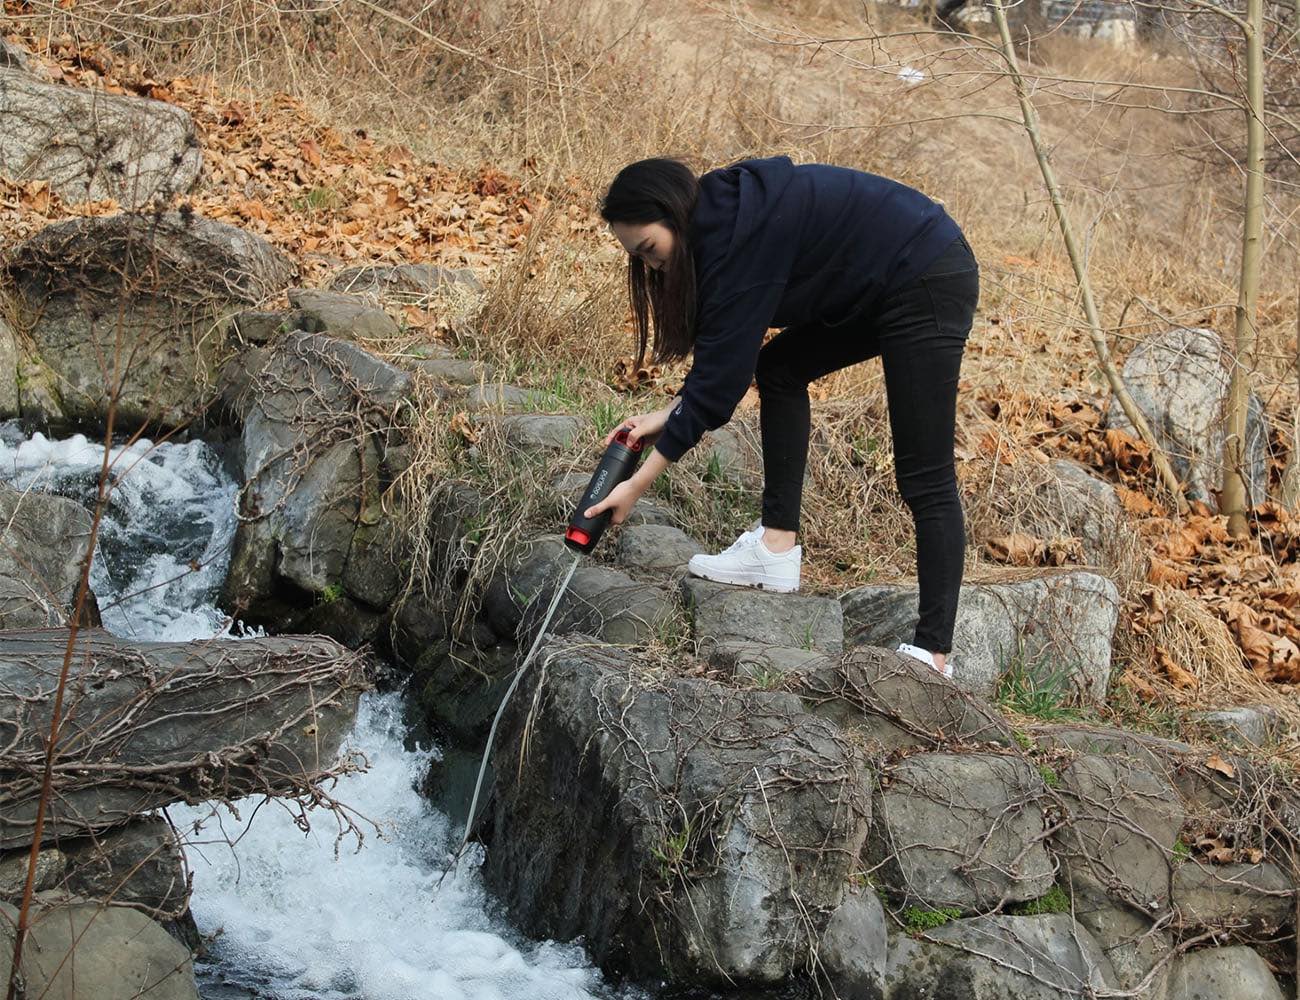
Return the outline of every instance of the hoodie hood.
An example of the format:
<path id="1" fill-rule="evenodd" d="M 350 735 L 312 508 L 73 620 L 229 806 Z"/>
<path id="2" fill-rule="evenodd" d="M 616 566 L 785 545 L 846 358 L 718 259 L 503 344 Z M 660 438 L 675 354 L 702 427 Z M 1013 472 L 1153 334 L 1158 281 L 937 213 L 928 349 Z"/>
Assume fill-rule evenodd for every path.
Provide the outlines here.
<path id="1" fill-rule="evenodd" d="M 764 226 L 778 207 L 795 174 L 795 168 L 788 156 L 778 156 L 744 161 L 705 174 L 700 180 L 700 193 L 692 219 L 692 242 L 698 280 L 722 266 L 726 260 L 738 254 Z"/>

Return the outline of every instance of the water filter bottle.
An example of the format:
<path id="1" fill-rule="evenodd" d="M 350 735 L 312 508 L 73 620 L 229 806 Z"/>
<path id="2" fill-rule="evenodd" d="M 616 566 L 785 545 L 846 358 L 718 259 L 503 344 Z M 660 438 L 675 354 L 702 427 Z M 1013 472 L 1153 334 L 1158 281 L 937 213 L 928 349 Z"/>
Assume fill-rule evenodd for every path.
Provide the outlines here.
<path id="1" fill-rule="evenodd" d="M 592 551 L 610 520 L 612 512 L 607 510 L 595 518 L 587 518 L 584 513 L 588 508 L 608 497 L 615 487 L 624 482 L 634 473 L 645 444 L 641 440 L 633 441 L 629 439 L 630 428 L 625 426 L 619 429 L 603 455 L 570 520 L 565 537 L 565 544 L 575 551 L 585 554 Z"/>

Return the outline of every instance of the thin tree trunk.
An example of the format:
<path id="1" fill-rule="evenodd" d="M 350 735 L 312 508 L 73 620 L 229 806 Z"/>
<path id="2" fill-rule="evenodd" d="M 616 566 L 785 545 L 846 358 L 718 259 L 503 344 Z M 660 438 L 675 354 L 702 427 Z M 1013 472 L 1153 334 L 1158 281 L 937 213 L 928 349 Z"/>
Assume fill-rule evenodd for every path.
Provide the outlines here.
<path id="1" fill-rule="evenodd" d="M 1220 508 L 1228 515 L 1228 531 L 1232 537 L 1241 538 L 1249 535 L 1248 506 L 1262 501 L 1264 497 L 1248 497 L 1246 482 L 1246 433 L 1250 383 L 1256 343 L 1256 316 L 1262 248 L 1265 131 L 1262 118 L 1264 99 L 1263 31 L 1264 23 L 1264 0 L 1247 0 L 1245 33 L 1246 51 L 1246 138 L 1246 181 L 1240 276 L 1234 328 L 1234 347 L 1226 415 L 1226 431 L 1223 456 L 1224 473 Z"/>
<path id="2" fill-rule="evenodd" d="M 1163 449 L 1158 443 L 1144 414 L 1134 401 L 1113 361 L 1093 295 L 1084 260 L 1067 214 L 1063 198 L 1043 142 L 1036 109 L 1030 98 L 1019 64 L 1002 0 L 990 0 L 1001 41 L 1002 51 L 1020 106 L 1023 124 L 1032 144 L 1076 278 L 1090 338 L 1103 372 L 1125 415 L 1151 450 L 1152 460 L 1160 480 L 1174 501 L 1179 514 L 1187 514 L 1188 506 L 1177 477 Z"/>

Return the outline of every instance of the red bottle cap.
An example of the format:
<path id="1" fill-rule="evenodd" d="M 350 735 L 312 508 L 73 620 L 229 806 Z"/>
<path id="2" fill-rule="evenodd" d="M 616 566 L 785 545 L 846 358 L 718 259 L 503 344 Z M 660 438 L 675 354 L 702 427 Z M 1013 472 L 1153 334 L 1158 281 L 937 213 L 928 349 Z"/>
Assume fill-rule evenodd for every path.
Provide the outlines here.
<path id="1" fill-rule="evenodd" d="M 634 442 L 630 441 L 629 429 L 625 428 L 619 430 L 614 439 L 614 441 L 627 447 L 634 452 L 640 452 L 644 446 L 644 441 L 640 439 Z"/>
<path id="2" fill-rule="evenodd" d="M 590 535 L 581 529 L 573 527 L 569 527 L 566 532 L 566 539 L 573 542 L 578 545 L 583 546 L 590 544 Z"/>

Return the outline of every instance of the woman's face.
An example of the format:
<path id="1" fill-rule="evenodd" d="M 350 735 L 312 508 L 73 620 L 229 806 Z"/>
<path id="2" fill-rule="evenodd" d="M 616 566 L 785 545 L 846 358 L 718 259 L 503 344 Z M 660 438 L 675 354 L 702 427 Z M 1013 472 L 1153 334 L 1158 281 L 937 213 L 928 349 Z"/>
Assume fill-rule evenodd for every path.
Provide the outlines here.
<path id="1" fill-rule="evenodd" d="M 615 222 L 610 224 L 610 229 L 628 254 L 639 257 L 651 268 L 657 270 L 663 267 L 671 257 L 674 245 L 674 234 L 665 224 L 658 222 L 644 224 Z"/>

